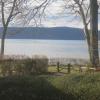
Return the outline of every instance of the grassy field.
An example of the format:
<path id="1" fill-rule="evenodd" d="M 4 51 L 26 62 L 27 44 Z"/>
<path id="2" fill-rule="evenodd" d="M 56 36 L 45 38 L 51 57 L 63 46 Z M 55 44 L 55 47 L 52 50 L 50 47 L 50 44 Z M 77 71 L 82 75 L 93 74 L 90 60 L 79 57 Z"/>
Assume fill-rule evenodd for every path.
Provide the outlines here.
<path id="1" fill-rule="evenodd" d="M 24 76 L 26 75 L 20 76 L 14 76 L 4 77 L 0 78 L 0 100 L 100 100 L 100 73 L 83 73 L 73 72 L 70 74 L 67 73 L 67 69 L 63 69 L 60 73 L 58 73 L 56 67 L 52 66 L 51 65 L 48 69 L 48 73 L 47 74 L 37 75 L 30 75 Z"/>
<path id="2" fill-rule="evenodd" d="M 57 72 L 57 67 L 55 66 L 49 66 L 48 68 L 48 72 Z M 61 71 L 59 72 L 67 73 L 67 67 L 66 69 L 62 69 L 60 68 Z"/>
<path id="3" fill-rule="evenodd" d="M 71 73 L 80 73 L 80 71 L 79 66 L 72 66 L 70 70 Z M 67 74 L 68 74 L 68 70 L 67 66 L 60 66 L 59 70 L 60 68 L 60 73 Z M 48 72 L 57 73 L 57 66 L 49 66 L 48 68 Z M 83 72 L 85 73 L 87 69 L 84 69 Z"/>

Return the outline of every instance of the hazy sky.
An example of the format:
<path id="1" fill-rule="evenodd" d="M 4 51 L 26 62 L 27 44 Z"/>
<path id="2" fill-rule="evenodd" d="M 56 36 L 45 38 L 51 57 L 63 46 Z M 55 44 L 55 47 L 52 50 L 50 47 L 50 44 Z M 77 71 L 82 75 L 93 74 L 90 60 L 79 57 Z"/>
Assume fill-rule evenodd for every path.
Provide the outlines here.
<path id="1" fill-rule="evenodd" d="M 42 21 L 43 25 L 49 27 L 63 26 L 74 27 L 83 28 L 83 25 L 81 19 L 75 18 L 73 16 L 66 14 L 68 13 L 64 14 L 63 11 L 64 11 L 63 8 L 64 3 L 63 0 L 57 0 L 59 1 L 52 4 L 47 8 L 46 13 L 47 15 L 44 21 Z M 99 26 L 98 24 L 100 30 L 100 21 L 99 22 Z M 100 19 L 100 15 L 99 18 Z"/>
<path id="2" fill-rule="evenodd" d="M 73 16 L 66 13 L 62 13 L 64 12 L 63 6 L 64 8 L 64 4 L 63 0 L 55 0 L 56 2 L 51 3 L 46 9 L 46 11 L 45 9 L 46 14 L 45 18 L 42 19 L 42 25 L 45 27 L 66 27 L 64 26 L 68 27 L 72 27 L 83 28 L 83 25 L 81 19 L 77 17 L 78 18 L 74 18 Z M 41 1 L 41 3 L 44 1 L 41 0 L 30 0 L 30 2 L 28 2 L 30 8 L 32 6 L 33 7 L 39 4 L 37 1 Z M 12 26 L 20 26 L 18 25 L 14 22 L 13 22 L 9 25 Z M 32 22 L 31 21 L 30 25 L 25 25 L 28 26 L 33 26 L 34 23 Z M 100 20 L 99 21 L 99 24 L 98 25 L 100 30 Z M 90 0 L 86 0 L 88 1 Z M 97 0 L 99 1 L 100 1 L 100 0 Z M 100 19 L 100 15 L 99 18 Z M 1 23 L 0 25 L 1 27 Z"/>

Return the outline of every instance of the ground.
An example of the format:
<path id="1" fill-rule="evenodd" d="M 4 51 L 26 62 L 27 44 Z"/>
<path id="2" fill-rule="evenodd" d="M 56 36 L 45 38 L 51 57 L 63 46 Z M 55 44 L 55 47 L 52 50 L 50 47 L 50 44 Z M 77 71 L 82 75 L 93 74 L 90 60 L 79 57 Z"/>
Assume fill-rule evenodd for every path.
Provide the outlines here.
<path id="1" fill-rule="evenodd" d="M 70 74 L 68 74 L 66 69 L 63 69 L 59 74 L 57 71 L 56 67 L 50 66 L 48 69 L 49 72 L 44 74 L 38 75 L 32 75 L 16 76 L 12 76 L 0 78 L 0 99 L 3 100 L 100 100 L 100 74 L 99 72 L 95 73 L 87 73 L 73 72 Z"/>

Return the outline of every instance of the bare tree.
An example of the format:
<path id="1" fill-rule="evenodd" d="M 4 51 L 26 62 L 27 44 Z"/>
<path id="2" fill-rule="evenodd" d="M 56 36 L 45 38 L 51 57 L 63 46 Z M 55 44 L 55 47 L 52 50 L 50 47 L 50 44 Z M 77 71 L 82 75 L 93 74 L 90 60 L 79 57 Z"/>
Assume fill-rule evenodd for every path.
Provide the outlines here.
<path id="1" fill-rule="evenodd" d="M 90 34 L 91 32 L 90 36 L 90 40 L 91 46 L 90 44 L 91 48 L 91 54 L 92 54 L 91 58 L 91 62 L 94 67 L 98 67 L 99 62 L 99 58 L 98 47 L 98 5 L 97 0 L 90 0 Z"/>
<path id="2" fill-rule="evenodd" d="M 97 6 L 97 0 L 92 0 L 93 3 L 90 3 L 91 0 L 90 1 L 88 0 L 64 0 L 65 4 L 65 7 L 63 8 L 67 9 L 67 10 L 70 14 L 75 16 L 76 17 L 80 18 L 82 21 L 84 26 L 84 30 L 86 41 L 87 39 L 88 48 L 90 59 L 90 61 L 93 67 L 97 67 L 99 63 L 99 59 L 98 48 L 98 34 L 97 30 L 98 32 L 97 24 L 98 23 L 97 20 L 98 11 L 97 13 L 98 9 L 97 11 L 98 8 L 96 6 Z M 89 27 L 90 21 L 91 23 L 90 28 L 91 26 L 91 32 L 89 28 Z M 93 8 L 90 7 L 94 6 L 96 7 Z M 90 8 L 92 9 L 91 11 Z M 94 38 L 95 35 L 95 40 Z M 94 12 L 95 11 L 97 12 Z M 94 14 L 96 15 L 93 15 Z"/>
<path id="3" fill-rule="evenodd" d="M 0 56 L 3 57 L 4 53 L 4 49 L 5 39 L 7 32 L 8 27 L 10 22 L 18 15 L 22 13 L 22 11 L 21 13 L 19 9 L 20 7 L 21 3 L 22 5 L 22 0 L 0 0 L 0 8 L 1 20 L 3 21 L 1 21 L 3 28 L 1 42 L 1 49 Z"/>
<path id="4" fill-rule="evenodd" d="M 7 30 L 9 26 L 9 24 L 10 24 L 14 21 L 18 22 L 23 21 L 25 25 L 26 23 L 29 24 L 30 22 L 30 21 L 34 20 L 36 24 L 36 18 L 40 18 L 41 20 L 41 17 L 44 11 L 50 0 L 39 0 L 40 1 L 42 2 L 38 2 L 38 0 L 6 0 L 0 0 L 0 11 L 1 23 L 3 28 L 1 42 L 1 50 L 0 54 L 1 58 L 3 57 L 4 53 L 5 37 L 6 39 Z M 35 3 L 33 2 L 35 1 Z M 37 5 L 36 3 L 37 1 Z"/>

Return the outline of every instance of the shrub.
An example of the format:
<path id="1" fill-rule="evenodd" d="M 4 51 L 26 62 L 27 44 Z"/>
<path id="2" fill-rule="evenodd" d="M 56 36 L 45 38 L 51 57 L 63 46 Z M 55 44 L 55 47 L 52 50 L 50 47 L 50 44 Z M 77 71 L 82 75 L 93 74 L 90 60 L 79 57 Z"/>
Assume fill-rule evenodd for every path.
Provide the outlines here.
<path id="1" fill-rule="evenodd" d="M 37 57 L 39 58 L 27 58 L 21 59 L 9 58 L 1 60 L 0 61 L 0 71 L 1 75 L 5 76 L 12 75 L 19 75 L 32 74 L 36 74 L 43 73 L 47 72 L 48 64 L 48 59 L 46 58 L 41 58 Z"/>

